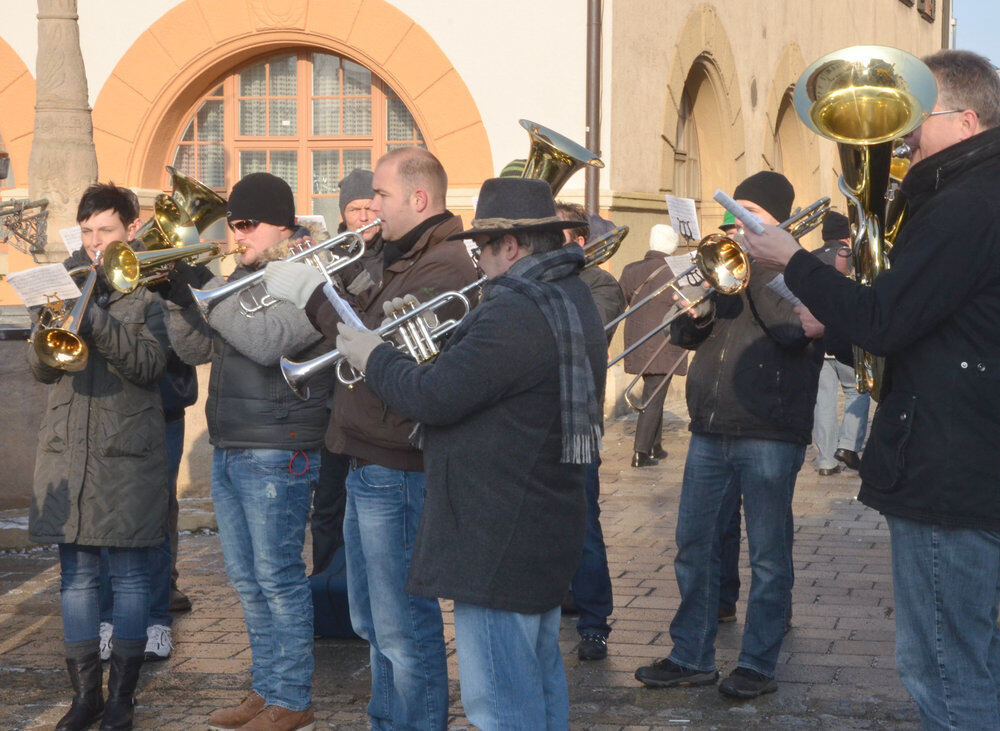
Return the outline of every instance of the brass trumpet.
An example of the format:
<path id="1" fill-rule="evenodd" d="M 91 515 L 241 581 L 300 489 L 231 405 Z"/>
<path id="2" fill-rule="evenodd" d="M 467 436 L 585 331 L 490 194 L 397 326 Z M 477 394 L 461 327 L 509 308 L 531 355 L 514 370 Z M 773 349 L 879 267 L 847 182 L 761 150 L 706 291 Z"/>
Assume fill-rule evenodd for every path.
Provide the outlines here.
<path id="1" fill-rule="evenodd" d="M 485 276 L 459 290 L 442 293 L 427 301 L 415 306 L 409 304 L 392 319 L 378 328 L 374 333 L 387 338 L 399 337 L 399 347 L 407 352 L 418 362 L 425 362 L 435 357 L 439 351 L 438 341 L 445 335 L 455 329 L 472 308 L 469 297 L 473 291 L 481 287 L 488 280 Z M 345 385 L 351 386 L 364 379 L 364 374 L 354 370 L 338 350 L 333 350 L 309 360 L 296 362 L 284 357 L 280 358 L 280 369 L 287 383 L 294 393 L 304 400 L 309 398 L 308 380 L 331 367 L 335 367 L 338 380 Z M 459 304 L 463 311 L 459 316 L 430 325 L 425 321 L 424 316 L 446 306 Z"/>
<path id="2" fill-rule="evenodd" d="M 365 231 L 382 224 L 379 218 L 355 231 L 347 231 L 317 244 L 303 247 L 283 260 L 290 262 L 302 260 L 316 267 L 326 278 L 328 283 L 332 283 L 331 275 L 362 257 L 365 247 L 362 235 Z M 235 293 L 239 293 L 241 309 L 248 317 L 278 301 L 268 294 L 261 281 L 264 275 L 264 268 L 214 289 L 204 290 L 191 287 L 193 299 L 206 320 L 211 310 L 218 302 Z M 264 291 L 258 296 L 252 290 L 256 285 Z"/>
<path id="3" fill-rule="evenodd" d="M 31 338 L 32 346 L 39 360 L 50 367 L 69 372 L 76 372 L 85 368 L 89 355 L 88 345 L 79 334 L 79 327 L 94 290 L 98 274 L 97 264 L 77 267 L 69 271 L 71 278 L 86 272 L 87 278 L 81 289 L 81 294 L 76 300 L 71 310 L 65 314 L 63 301 L 59 300 L 45 307 L 40 314 L 38 324 Z"/>
<path id="4" fill-rule="evenodd" d="M 738 294 L 749 284 L 749 257 L 741 245 L 735 240 L 719 232 L 705 237 L 699 243 L 693 255 L 693 264 L 672 279 L 660 286 L 610 322 L 605 327 L 606 332 L 669 289 L 683 299 L 678 283 L 691 276 L 698 276 L 710 285 L 711 290 L 656 326 L 607 364 L 611 367 L 663 330 L 688 309 L 695 307 L 706 300 L 714 291 L 723 294 Z M 830 206 L 830 197 L 823 197 L 806 208 L 798 211 L 778 226 L 798 239 L 820 225 Z M 647 364 L 626 390 L 634 388 Z"/>

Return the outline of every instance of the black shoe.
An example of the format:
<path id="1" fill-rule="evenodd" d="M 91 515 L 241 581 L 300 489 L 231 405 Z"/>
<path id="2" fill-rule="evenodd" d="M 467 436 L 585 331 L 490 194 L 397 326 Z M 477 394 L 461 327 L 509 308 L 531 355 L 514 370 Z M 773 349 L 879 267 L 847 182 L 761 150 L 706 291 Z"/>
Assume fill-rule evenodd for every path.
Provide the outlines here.
<path id="1" fill-rule="evenodd" d="M 192 607 L 192 603 L 188 596 L 175 587 L 172 587 L 170 596 L 169 611 L 172 612 L 184 612 L 191 611 Z"/>
<path id="2" fill-rule="evenodd" d="M 80 659 L 66 658 L 67 667 L 74 692 L 74 696 L 70 709 L 59 721 L 55 731 L 81 731 L 88 728 L 103 716 L 104 702 L 102 695 L 102 666 L 99 652 Z"/>
<path id="3" fill-rule="evenodd" d="M 847 467 L 853 470 L 858 470 L 860 467 L 860 460 L 859 455 L 855 451 L 843 449 L 837 449 L 834 455 L 835 459 L 843 463 Z"/>
<path id="4" fill-rule="evenodd" d="M 755 698 L 761 695 L 776 692 L 778 688 L 778 684 L 774 678 L 770 678 L 748 668 L 738 667 L 718 686 L 719 693 L 734 698 L 746 699 Z"/>
<path id="5" fill-rule="evenodd" d="M 651 687 L 682 687 L 708 685 L 715 683 L 718 679 L 719 675 L 718 671 L 702 672 L 682 667 L 668 659 L 663 659 L 655 662 L 651 665 L 638 668 L 635 674 L 635 678 L 645 685 Z"/>
<path id="6" fill-rule="evenodd" d="M 665 459 L 668 454 L 666 450 L 659 444 L 653 446 L 650 452 L 650 456 L 658 460 Z"/>
<path id="7" fill-rule="evenodd" d="M 819 468 L 818 471 L 819 475 L 824 476 L 829 476 L 837 474 L 841 472 L 843 468 L 838 464 L 833 467 L 827 468 Z"/>
<path id="8" fill-rule="evenodd" d="M 732 623 L 736 621 L 736 611 L 735 607 L 725 607 L 719 604 L 718 611 L 718 623 L 722 624 L 725 623 Z"/>
<path id="9" fill-rule="evenodd" d="M 578 659 L 582 661 L 597 660 L 604 660 L 607 656 L 607 636 L 597 633 L 586 633 L 581 636 L 581 641 L 578 648 Z"/>
<path id="10" fill-rule="evenodd" d="M 110 660 L 110 668 L 108 682 L 108 696 L 100 729 L 102 731 L 130 731 L 133 727 L 133 718 L 135 702 L 135 691 L 144 658 L 140 655 L 127 658 L 117 654 L 113 648 Z"/>
<path id="11" fill-rule="evenodd" d="M 638 468 L 650 466 L 654 466 L 658 464 L 658 459 L 654 458 L 647 454 L 642 452 L 635 452 L 633 456 L 631 464 L 633 468 Z"/>

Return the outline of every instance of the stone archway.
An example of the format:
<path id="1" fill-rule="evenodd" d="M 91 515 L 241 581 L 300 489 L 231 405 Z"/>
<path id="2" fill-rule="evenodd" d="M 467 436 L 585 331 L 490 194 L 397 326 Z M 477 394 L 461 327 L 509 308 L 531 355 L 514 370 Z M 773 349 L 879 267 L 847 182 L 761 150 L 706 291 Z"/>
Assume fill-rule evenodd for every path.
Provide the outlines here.
<path id="1" fill-rule="evenodd" d="M 738 73 L 730 42 L 715 7 L 703 2 L 688 15 L 678 35 L 678 42 L 670 66 L 667 107 L 664 111 L 662 129 L 663 140 L 660 175 L 660 188 L 666 191 L 674 190 L 674 155 L 677 147 L 684 93 L 688 94 L 692 108 L 692 116 L 697 128 L 700 174 L 700 199 L 709 201 L 716 188 L 732 188 L 739 179 L 741 169 L 739 161 L 744 156 L 746 147 L 743 118 L 739 104 Z M 717 206 L 706 206 L 702 214 L 702 229 L 707 230 L 720 224 L 723 213 Z"/>
<path id="2" fill-rule="evenodd" d="M 0 37 L 0 111 L 0 137 L 11 158 L 11 166 L 14 180 L 19 188 L 28 188 L 28 168 L 32 141 L 36 98 L 35 91 L 35 79 L 18 54 Z"/>
<path id="3" fill-rule="evenodd" d="M 93 110 L 95 138 L 102 178 L 114 178 L 132 186 L 155 189 L 162 186 L 164 161 L 170 157 L 172 144 L 183 118 L 197 99 L 226 72 L 255 56 L 291 46 L 308 46 L 331 50 L 353 58 L 387 81 L 407 105 L 425 136 L 428 148 L 440 158 L 449 174 L 451 186 L 476 186 L 493 172 L 492 156 L 486 132 L 477 107 L 463 80 L 433 39 L 409 17 L 382 0 L 350 0 L 334 3 L 318 0 L 186 0 L 162 16 L 126 52 L 103 87 Z"/>

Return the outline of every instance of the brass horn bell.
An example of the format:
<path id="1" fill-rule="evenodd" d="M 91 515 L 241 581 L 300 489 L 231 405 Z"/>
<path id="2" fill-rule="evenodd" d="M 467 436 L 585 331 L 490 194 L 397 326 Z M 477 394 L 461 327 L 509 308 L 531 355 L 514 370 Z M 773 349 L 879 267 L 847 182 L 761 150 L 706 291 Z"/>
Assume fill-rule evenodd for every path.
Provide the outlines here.
<path id="1" fill-rule="evenodd" d="M 585 166 L 604 168 L 604 163 L 594 153 L 564 136 L 538 124 L 522 118 L 519 122 L 528 133 L 530 138 L 529 154 L 521 177 L 539 179 L 549 183 L 553 196 L 557 195 L 565 183 L 576 171 Z"/>

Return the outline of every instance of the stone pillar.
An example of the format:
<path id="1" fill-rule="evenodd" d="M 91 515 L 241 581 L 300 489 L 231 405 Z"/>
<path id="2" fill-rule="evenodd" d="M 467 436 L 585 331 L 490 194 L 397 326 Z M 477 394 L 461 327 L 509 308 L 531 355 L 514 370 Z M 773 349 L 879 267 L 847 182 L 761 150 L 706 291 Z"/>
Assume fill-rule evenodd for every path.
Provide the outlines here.
<path id="1" fill-rule="evenodd" d="M 48 198 L 48 243 L 40 261 L 62 261 L 67 254 L 58 230 L 76 225 L 76 211 L 80 197 L 87 186 L 97 180 L 97 164 L 86 74 L 80 45 L 77 9 L 77 0 L 38 0 L 38 45 L 36 69 L 36 109 L 33 140 L 29 163 L 28 187 L 30 199 Z"/>

